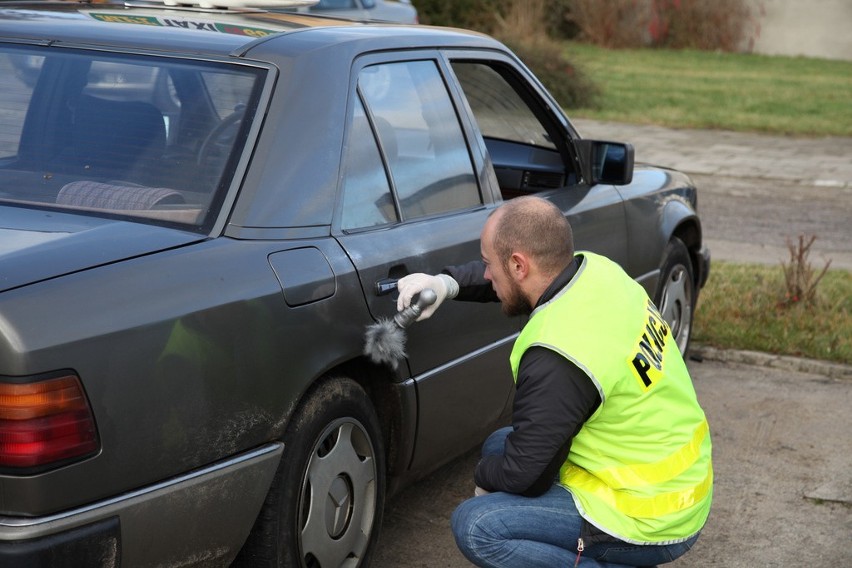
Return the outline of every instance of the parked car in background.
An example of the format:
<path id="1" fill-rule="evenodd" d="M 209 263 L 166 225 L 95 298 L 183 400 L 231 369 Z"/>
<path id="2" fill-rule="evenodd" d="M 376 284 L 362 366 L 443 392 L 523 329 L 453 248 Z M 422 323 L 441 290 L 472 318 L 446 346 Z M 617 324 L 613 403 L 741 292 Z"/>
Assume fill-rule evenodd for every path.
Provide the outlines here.
<path id="1" fill-rule="evenodd" d="M 407 0 L 396 1 L 392 0 L 319 0 L 316 4 L 308 8 L 298 8 L 302 11 L 308 11 L 314 14 L 338 17 L 356 20 L 393 22 L 407 24 L 418 24 L 418 13 L 415 7 Z"/>
<path id="2" fill-rule="evenodd" d="M 407 358 L 397 367 L 375 364 L 363 354 L 365 328 L 396 313 L 390 282 L 412 272 L 428 272 L 479 257 L 479 232 L 488 215 L 505 200 L 534 193 L 557 204 L 573 224 L 577 246 L 617 260 L 655 299 L 683 350 L 688 342 L 695 299 L 708 274 L 694 184 L 672 169 L 634 164 L 630 145 L 583 139 L 536 78 L 504 45 L 480 34 L 426 27 L 359 23 L 301 14 L 234 6 L 235 0 L 210 0 L 223 6 L 169 6 L 141 0 L 133 3 L 3 2 L 0 6 L 0 343 L 0 566 L 295 566 L 324 568 L 367 565 L 379 534 L 385 498 L 476 445 L 509 415 L 514 388 L 507 357 L 524 321 L 504 318 L 498 305 L 449 302 L 437 315 L 408 329 Z"/>

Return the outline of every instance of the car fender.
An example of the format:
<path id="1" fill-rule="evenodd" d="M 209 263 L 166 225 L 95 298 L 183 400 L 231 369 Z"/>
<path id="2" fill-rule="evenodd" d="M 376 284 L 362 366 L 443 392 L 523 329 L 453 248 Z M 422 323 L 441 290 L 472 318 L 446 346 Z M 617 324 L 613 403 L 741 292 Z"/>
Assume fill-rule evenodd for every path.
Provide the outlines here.
<path id="1" fill-rule="evenodd" d="M 654 295 L 662 261 L 662 253 L 672 236 L 689 236 L 688 248 L 700 247 L 700 227 L 694 207 L 695 199 L 695 187 L 689 177 L 679 172 L 665 168 L 641 164 L 636 167 L 632 184 L 616 187 L 624 201 L 628 235 L 628 270 L 643 286 L 650 295 Z"/>
<path id="2" fill-rule="evenodd" d="M 662 211 L 660 227 L 660 233 L 663 243 L 667 243 L 674 236 L 680 236 L 686 233 L 693 235 L 691 238 L 682 239 L 686 242 L 688 248 L 692 248 L 690 242 L 701 242 L 701 230 L 700 221 L 695 211 L 684 200 L 678 199 L 672 199 L 667 201 Z"/>

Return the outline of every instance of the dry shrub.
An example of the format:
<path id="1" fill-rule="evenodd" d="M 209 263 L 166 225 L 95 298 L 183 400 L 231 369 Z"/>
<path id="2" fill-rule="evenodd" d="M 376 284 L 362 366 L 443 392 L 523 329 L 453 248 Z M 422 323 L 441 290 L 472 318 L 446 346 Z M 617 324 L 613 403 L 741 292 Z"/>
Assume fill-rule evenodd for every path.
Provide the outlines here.
<path id="1" fill-rule="evenodd" d="M 567 17 L 579 30 L 581 39 L 607 48 L 621 48 L 638 47 L 647 44 L 647 31 L 651 16 L 651 0 L 571 0 Z"/>
<path id="2" fill-rule="evenodd" d="M 511 37 L 531 42 L 543 40 L 547 35 L 542 31 L 546 20 L 546 0 L 515 0 L 508 5 L 505 15 L 498 15 L 495 33 L 503 37 Z"/>
<path id="3" fill-rule="evenodd" d="M 562 43 L 544 33 L 550 13 L 550 0 L 513 0 L 508 6 L 504 16 L 497 16 L 493 34 L 513 50 L 519 57 L 535 74 L 561 106 L 572 108 L 593 106 L 598 93 L 596 86 L 565 57 Z"/>
<path id="4" fill-rule="evenodd" d="M 816 301 L 817 286 L 827 271 L 831 263 L 829 258 L 822 270 L 817 274 L 808 259 L 811 247 L 816 239 L 816 235 L 812 235 L 808 238 L 800 234 L 796 245 L 789 238 L 785 239 L 790 256 L 789 263 L 782 263 L 786 288 L 782 304 L 789 305 L 800 303 L 807 305 L 814 305 Z"/>
<path id="5" fill-rule="evenodd" d="M 416 0 L 415 4 L 418 11 L 420 22 L 424 24 L 455 27 L 480 31 L 486 33 L 491 33 L 495 25 L 495 16 L 504 11 L 505 6 L 509 0 Z"/>
<path id="6" fill-rule="evenodd" d="M 628 48 L 648 46 L 710 50 L 737 51 L 757 33 L 757 25 L 746 0 L 570 0 L 568 18 L 580 31 L 581 39 L 609 48 Z"/>
<path id="7" fill-rule="evenodd" d="M 750 29 L 756 29 L 755 22 L 750 9 L 744 0 L 714 0 L 710 2 L 703 0 L 654 0 L 652 10 L 653 16 L 649 30 L 653 44 L 673 48 L 690 48 L 704 50 L 738 51 L 742 46 Z"/>
<path id="8" fill-rule="evenodd" d="M 526 0 L 415 0 L 421 23 L 433 25 L 456 27 L 475 30 L 490 34 L 494 34 L 500 18 L 505 18 L 518 4 L 524 4 Z M 572 0 L 545 0 L 546 7 L 535 33 L 540 34 L 544 31 L 549 35 L 555 37 L 568 37 L 573 30 L 565 17 Z"/>

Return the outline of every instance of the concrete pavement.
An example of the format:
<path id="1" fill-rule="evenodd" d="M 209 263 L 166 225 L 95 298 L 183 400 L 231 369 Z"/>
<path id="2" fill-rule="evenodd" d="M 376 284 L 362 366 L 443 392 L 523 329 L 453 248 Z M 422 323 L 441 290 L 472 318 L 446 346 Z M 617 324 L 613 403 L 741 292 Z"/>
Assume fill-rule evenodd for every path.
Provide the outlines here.
<path id="1" fill-rule="evenodd" d="M 637 161 L 674 168 L 690 174 L 699 188 L 699 211 L 703 219 L 705 240 L 716 260 L 775 264 L 790 259 L 784 239 L 802 234 L 819 236 L 813 250 L 822 253 L 810 256 L 817 267 L 822 259 L 831 258 L 833 268 L 852 270 L 852 160 L 852 137 L 802 138 L 715 130 L 675 129 L 653 126 L 575 119 L 573 123 L 584 137 L 633 143 Z"/>
<path id="2" fill-rule="evenodd" d="M 852 197 L 852 138 L 838 137 L 802 138 L 716 130 L 676 129 L 657 126 L 595 121 L 584 119 L 572 119 L 573 123 L 583 137 L 631 142 L 636 150 L 636 160 L 669 167 L 693 174 L 716 175 L 786 181 L 817 187 L 834 188 Z"/>

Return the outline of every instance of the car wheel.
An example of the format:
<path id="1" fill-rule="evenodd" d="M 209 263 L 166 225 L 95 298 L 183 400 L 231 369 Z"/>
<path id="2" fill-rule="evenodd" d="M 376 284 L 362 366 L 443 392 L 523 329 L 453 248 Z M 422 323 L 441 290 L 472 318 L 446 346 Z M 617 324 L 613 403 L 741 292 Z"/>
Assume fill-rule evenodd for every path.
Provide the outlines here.
<path id="1" fill-rule="evenodd" d="M 681 353 L 686 354 L 691 337 L 695 299 L 695 290 L 694 269 L 686 246 L 679 238 L 673 237 L 665 249 L 661 271 L 661 278 L 655 299 L 656 304 L 664 320 L 669 324 L 674 338 Z"/>
<path id="2" fill-rule="evenodd" d="M 287 429 L 284 439 L 285 449 L 273 486 L 248 541 L 235 562 L 234 566 L 250 566 L 316 568 L 354 567 L 367 565 L 380 528 L 385 487 L 383 450 L 378 418 L 370 400 L 362 387 L 350 379 L 334 378 L 321 382 L 296 412 Z"/>

